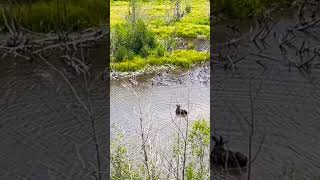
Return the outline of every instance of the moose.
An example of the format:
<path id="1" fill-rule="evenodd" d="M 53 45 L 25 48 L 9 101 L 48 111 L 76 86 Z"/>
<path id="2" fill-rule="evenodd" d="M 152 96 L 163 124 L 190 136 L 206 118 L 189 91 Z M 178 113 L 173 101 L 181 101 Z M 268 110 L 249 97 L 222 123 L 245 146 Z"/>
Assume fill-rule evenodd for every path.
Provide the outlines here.
<path id="1" fill-rule="evenodd" d="M 182 116 L 183 117 L 187 116 L 188 112 L 186 110 L 182 109 L 181 110 L 181 105 L 175 105 L 177 106 L 176 111 L 176 115 L 178 116 Z"/>
<path id="2" fill-rule="evenodd" d="M 214 139 L 215 144 L 211 152 L 210 157 L 210 161 L 211 167 L 216 167 L 220 169 L 234 169 L 239 168 L 237 169 L 245 168 L 247 165 L 247 157 L 243 154 L 239 152 L 234 152 L 230 150 L 226 150 L 224 145 L 228 142 L 226 141 L 224 141 L 221 135 L 219 139 L 213 136 L 212 136 L 213 141 Z"/>

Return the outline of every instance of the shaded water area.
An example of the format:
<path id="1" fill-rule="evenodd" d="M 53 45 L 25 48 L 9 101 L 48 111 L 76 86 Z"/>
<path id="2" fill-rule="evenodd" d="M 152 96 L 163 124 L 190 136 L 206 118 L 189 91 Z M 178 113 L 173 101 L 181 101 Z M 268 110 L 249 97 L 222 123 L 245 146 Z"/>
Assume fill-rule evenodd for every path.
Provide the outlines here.
<path id="1" fill-rule="evenodd" d="M 164 71 L 138 77 L 134 80 L 139 84 L 133 85 L 128 79 L 116 80 L 111 81 L 111 85 L 110 102 L 111 124 L 115 124 L 116 128 L 111 129 L 111 140 L 120 130 L 125 136 L 124 140 L 129 148 L 129 153 L 132 153 L 132 158 L 137 158 L 136 160 L 141 161 L 140 152 L 141 147 L 140 126 L 140 108 L 141 106 L 142 116 L 144 120 L 143 125 L 147 129 L 148 138 L 153 145 L 158 147 L 157 151 L 168 152 L 174 140 L 175 135 L 178 131 L 177 126 L 181 120 L 176 116 L 175 111 L 177 104 L 181 105 L 181 108 L 188 110 L 188 118 L 191 122 L 195 120 L 205 119 L 209 121 L 209 110 L 210 106 L 209 101 L 210 83 L 210 70 L 208 65 L 201 67 L 198 66 L 190 70 Z"/>
<path id="2" fill-rule="evenodd" d="M 217 39 L 214 43 L 215 53 L 211 81 L 212 86 L 211 93 L 211 132 L 216 135 L 221 135 L 228 141 L 227 148 L 249 154 L 249 140 L 253 118 L 252 145 L 252 159 L 256 159 L 252 163 L 251 179 L 267 180 L 274 179 L 308 179 L 315 180 L 320 178 L 320 132 L 320 126 L 319 122 L 320 116 L 320 71 L 319 67 L 320 61 L 320 32 L 319 13 L 312 20 L 308 14 L 308 9 L 304 16 L 312 23 L 299 24 L 296 11 L 291 12 L 279 13 L 279 17 L 260 19 L 261 27 L 254 21 L 237 24 L 241 33 L 234 32 L 224 25 L 219 26 L 214 35 Z M 224 179 L 246 179 L 246 175 L 242 174 L 241 178 L 237 176 L 229 176 Z M 214 175 L 214 179 L 220 179 L 219 175 Z M 272 11 L 271 15 L 276 14 Z"/>
<path id="3" fill-rule="evenodd" d="M 0 179 L 7 180 L 28 179 L 32 180 L 57 179 L 83 179 L 87 180 L 94 179 L 97 171 L 97 159 L 95 135 L 99 146 L 100 158 L 103 179 L 107 179 L 107 148 L 106 143 L 108 128 L 109 108 L 106 93 L 108 84 L 101 79 L 99 73 L 105 68 L 106 56 L 105 45 L 98 45 L 93 48 L 87 48 L 84 52 L 88 64 L 92 64 L 91 76 L 87 76 L 88 84 L 84 83 L 84 77 L 80 77 L 57 56 L 52 55 L 46 60 L 55 66 L 57 70 L 37 57 L 32 63 L 20 58 L 7 57 L 0 60 L 0 91 L 1 95 L 0 102 L 1 107 L 0 112 Z M 67 81 L 72 85 L 74 89 L 70 87 Z"/>

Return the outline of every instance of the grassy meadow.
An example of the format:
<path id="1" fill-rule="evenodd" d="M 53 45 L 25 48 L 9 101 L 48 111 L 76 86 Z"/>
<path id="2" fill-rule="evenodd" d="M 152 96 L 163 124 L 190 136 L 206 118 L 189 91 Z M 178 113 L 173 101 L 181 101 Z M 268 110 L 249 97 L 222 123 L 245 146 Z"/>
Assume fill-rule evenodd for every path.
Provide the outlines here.
<path id="1" fill-rule="evenodd" d="M 181 19 L 181 21 L 175 22 L 172 21 L 173 11 L 173 6 L 170 0 L 164 0 L 162 1 L 157 1 L 143 2 L 139 4 L 141 12 L 142 17 L 149 26 L 150 30 L 155 33 L 159 37 L 168 37 L 174 35 L 178 36 L 176 37 L 191 38 L 204 37 L 209 38 L 210 34 L 210 24 L 209 20 L 210 6 L 210 2 L 207 0 L 188 0 L 191 7 L 191 12 Z M 127 15 L 129 8 L 129 2 L 123 1 L 111 1 L 111 11 L 110 16 L 111 20 L 110 24 L 112 29 L 115 25 L 125 23 L 125 16 Z M 182 1 L 182 8 L 188 5 L 184 2 L 186 1 Z"/>
<path id="2" fill-rule="evenodd" d="M 176 66 L 182 68 L 189 68 L 194 64 L 204 61 L 209 60 L 209 52 L 201 52 L 194 50 L 195 44 L 183 49 L 177 50 L 177 44 L 176 39 L 187 38 L 189 39 L 200 38 L 209 40 L 210 32 L 210 18 L 209 20 L 210 5 L 208 0 L 194 0 L 180 1 L 180 13 L 182 17 L 177 19 L 175 11 L 177 1 L 163 0 L 156 1 L 137 1 L 134 5 L 134 9 L 131 1 L 110 1 L 111 50 L 111 70 L 124 72 L 142 70 L 149 66 L 159 66 L 167 64 Z M 130 20 L 134 15 L 137 20 L 136 25 Z M 134 11 L 137 13 L 132 13 Z"/>

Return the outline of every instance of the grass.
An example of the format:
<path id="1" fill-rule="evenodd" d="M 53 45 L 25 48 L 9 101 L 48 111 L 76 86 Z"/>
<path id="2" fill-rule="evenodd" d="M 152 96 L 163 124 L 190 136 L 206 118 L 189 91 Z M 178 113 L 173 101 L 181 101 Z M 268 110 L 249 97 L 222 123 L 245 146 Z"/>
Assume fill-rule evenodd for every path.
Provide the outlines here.
<path id="1" fill-rule="evenodd" d="M 210 24 L 209 17 L 210 5 L 208 0 L 190 0 L 192 8 L 190 13 L 186 14 L 180 21 L 175 22 L 171 22 L 169 18 L 173 11 L 172 6 L 168 0 L 166 1 L 162 1 L 144 2 L 140 3 L 140 9 L 145 21 L 149 26 L 150 30 L 156 34 L 159 38 L 172 36 L 174 33 L 177 37 L 194 38 L 201 36 L 209 38 L 210 34 Z M 111 29 L 116 25 L 125 23 L 125 14 L 127 14 L 129 2 L 121 1 L 111 1 L 110 5 L 111 11 L 110 18 L 111 16 Z M 185 6 L 185 1 L 181 1 L 183 2 L 182 7 L 183 9 Z"/>
<path id="2" fill-rule="evenodd" d="M 113 46 L 113 51 L 111 67 L 114 70 L 124 72 L 141 70 L 146 68 L 148 66 L 159 66 L 168 64 L 183 68 L 189 68 L 194 64 L 204 61 L 209 60 L 209 53 L 199 52 L 192 50 L 176 50 L 169 53 L 167 50 L 175 47 L 174 42 L 176 37 L 181 38 L 193 38 L 204 37 L 209 39 L 210 35 L 209 9 L 210 5 L 208 0 L 198 0 L 182 1 L 181 11 L 185 11 L 185 14 L 182 19 L 178 20 L 174 19 L 173 10 L 173 4 L 168 0 L 158 0 L 149 2 L 139 1 L 138 5 L 139 13 L 138 15 L 147 26 L 147 30 L 141 31 L 143 30 L 136 31 L 135 29 L 131 30 L 127 23 L 127 19 L 130 5 L 128 1 L 111 1 L 111 23 L 110 21 Z M 148 47 L 146 53 L 132 51 L 133 47 L 142 43 L 144 48 L 143 41 L 133 34 L 141 35 L 146 34 L 151 37 L 154 36 L 156 40 L 154 47 Z M 191 10 L 186 14 L 187 1 L 191 6 Z"/>
<path id="3" fill-rule="evenodd" d="M 294 0 L 220 0 L 218 1 L 213 1 L 213 7 L 214 15 L 220 15 L 225 16 L 231 18 L 243 19 L 246 18 L 259 15 L 260 14 L 265 10 L 273 5 L 277 4 L 281 6 L 286 6 L 290 5 L 293 1 Z"/>
<path id="4" fill-rule="evenodd" d="M 146 58 L 142 58 L 137 56 L 135 58 L 131 60 L 127 60 L 119 63 L 111 63 L 111 67 L 113 71 L 114 70 L 124 72 L 135 71 L 143 69 L 148 65 L 151 66 L 159 66 L 168 64 L 183 68 L 190 68 L 193 64 L 208 60 L 209 58 L 209 53 L 205 52 L 199 52 L 192 50 L 178 50 L 171 53 L 173 54 L 167 53 L 165 56 L 161 57 L 154 56 L 152 55 Z"/>
<path id="5" fill-rule="evenodd" d="M 29 4 L 22 2 L 19 6 L 15 5 L 12 10 L 12 13 L 16 20 L 19 25 L 37 32 L 47 32 L 59 30 L 67 30 L 76 31 L 87 28 L 92 27 L 97 27 L 107 22 L 107 14 L 106 9 L 108 4 L 106 0 L 68 0 L 64 1 L 60 0 L 48 0 L 44 1 L 37 1 Z M 3 11 L 0 11 L 0 27 L 5 25 L 2 17 Z"/>

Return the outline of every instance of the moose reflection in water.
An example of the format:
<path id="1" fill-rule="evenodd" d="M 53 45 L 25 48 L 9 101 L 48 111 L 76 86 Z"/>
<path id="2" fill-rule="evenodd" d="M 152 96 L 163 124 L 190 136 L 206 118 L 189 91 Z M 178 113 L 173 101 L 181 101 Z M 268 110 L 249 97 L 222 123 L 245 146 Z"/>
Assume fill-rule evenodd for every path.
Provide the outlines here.
<path id="1" fill-rule="evenodd" d="M 228 170 L 229 172 L 240 173 L 240 169 L 246 168 L 247 164 L 247 157 L 243 154 L 239 152 L 235 152 L 230 150 L 225 149 L 225 144 L 228 142 L 223 140 L 222 136 L 220 136 L 220 139 L 216 138 L 217 137 L 212 136 L 212 138 L 215 143 L 210 155 L 210 163 L 212 168 L 216 170 Z"/>

